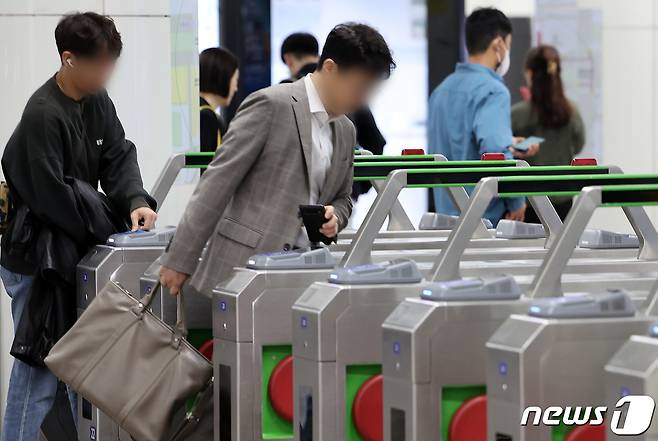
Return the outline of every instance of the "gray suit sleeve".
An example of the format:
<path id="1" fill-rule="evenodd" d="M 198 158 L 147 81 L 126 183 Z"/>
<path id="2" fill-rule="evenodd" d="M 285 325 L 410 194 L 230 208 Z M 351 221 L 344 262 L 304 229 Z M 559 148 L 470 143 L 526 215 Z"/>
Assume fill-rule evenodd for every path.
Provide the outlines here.
<path id="1" fill-rule="evenodd" d="M 354 125 L 349 121 L 348 128 L 351 142 L 349 146 L 349 170 L 346 175 L 340 190 L 331 204 L 335 207 L 335 212 L 338 218 L 339 230 L 344 229 L 348 224 L 352 212 L 353 204 L 351 196 L 353 181 L 354 148 L 356 147 L 356 133 Z"/>
<path id="2" fill-rule="evenodd" d="M 273 111 L 270 99 L 263 92 L 256 92 L 245 99 L 231 123 L 230 127 L 215 157 L 201 178 L 187 206 L 179 224 L 174 238 L 164 256 L 163 265 L 183 273 L 192 274 L 195 270 L 204 246 L 214 231 L 233 195 L 260 154 L 265 145 L 270 131 Z"/>

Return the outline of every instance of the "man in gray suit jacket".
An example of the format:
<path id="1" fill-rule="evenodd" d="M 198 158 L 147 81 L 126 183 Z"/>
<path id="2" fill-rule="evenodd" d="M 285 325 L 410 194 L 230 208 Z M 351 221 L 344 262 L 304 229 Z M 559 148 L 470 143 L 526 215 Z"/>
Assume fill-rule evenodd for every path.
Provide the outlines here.
<path id="1" fill-rule="evenodd" d="M 321 204 L 325 206 L 326 222 L 319 231 L 330 238 L 347 225 L 352 209 L 351 194 L 353 167 L 353 154 L 356 143 L 354 127 L 345 114 L 364 107 L 377 85 L 389 76 L 395 66 L 389 48 L 381 35 L 371 27 L 361 24 L 347 23 L 336 26 L 328 36 L 316 71 L 293 83 L 276 85 L 253 93 L 243 102 L 231 124 L 216 157 L 203 175 L 183 215 L 176 234 L 165 255 L 160 277 L 162 283 L 175 295 L 190 274 L 192 287 L 202 292 L 209 292 L 230 273 L 233 267 L 244 265 L 248 257 L 256 253 L 308 245 L 308 239 L 297 216 L 299 204 Z M 200 263 L 199 258 L 207 242 L 207 249 Z"/>

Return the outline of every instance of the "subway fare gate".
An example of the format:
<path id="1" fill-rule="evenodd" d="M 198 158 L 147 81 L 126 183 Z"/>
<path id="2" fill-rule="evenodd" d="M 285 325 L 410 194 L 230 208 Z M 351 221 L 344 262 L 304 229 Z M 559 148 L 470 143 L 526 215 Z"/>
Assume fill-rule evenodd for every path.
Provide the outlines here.
<path id="1" fill-rule="evenodd" d="M 436 271 L 441 281 L 425 285 L 415 296 L 402 302 L 385 321 L 383 326 L 384 440 L 486 439 L 485 354 L 485 342 L 510 314 L 525 312 L 535 294 L 531 284 L 526 295 L 521 295 L 521 290 L 514 279 L 504 274 L 467 279 L 460 279 L 457 267 L 448 264 L 452 258 L 459 259 L 460 253 L 453 247 L 451 256 L 443 256 Z M 491 179 L 485 186 L 497 186 L 497 192 L 491 192 L 482 200 L 482 187 L 473 196 L 474 208 L 483 209 L 493 195 L 500 196 L 499 191 L 513 195 L 547 193 L 573 194 L 585 185 L 604 183 L 652 182 L 651 176 L 634 176 L 613 175 L 604 177 L 596 176 L 550 177 L 532 182 L 535 178 L 518 177 Z M 569 284 L 572 290 L 586 290 L 596 285 L 590 279 L 596 276 L 592 271 L 619 271 L 624 268 L 614 268 L 620 263 L 602 261 L 600 265 L 593 265 L 576 284 L 571 278 Z M 562 276 L 563 268 L 554 268 L 547 274 L 537 275 L 538 279 L 551 280 Z M 469 233 L 467 228 L 455 233 L 456 237 Z M 627 213 L 632 223 L 637 223 L 632 211 Z M 467 217 L 477 216 L 478 210 L 471 210 Z M 650 252 L 640 252 L 646 259 L 652 257 Z M 548 253 L 563 253 L 560 249 L 552 249 Z M 453 243 L 464 243 L 463 238 L 457 238 Z M 599 281 L 595 283 L 605 289 L 606 284 Z M 620 278 L 628 279 L 627 275 L 619 274 Z M 470 220 L 465 219 L 463 224 L 468 225 Z M 654 237 L 650 232 L 646 237 Z M 606 277 L 615 277 L 613 273 Z"/>
<path id="2" fill-rule="evenodd" d="M 512 315 L 493 335 L 487 343 L 487 429 L 489 439 L 530 440 L 566 440 L 591 439 L 602 426 L 560 424 L 555 426 L 536 423 L 534 417 L 521 426 L 519 418 L 530 405 L 544 410 L 548 406 L 595 406 L 606 402 L 606 385 L 605 366 L 622 345 L 633 335 L 643 333 L 655 319 L 655 290 L 638 311 L 624 290 L 608 290 L 587 295 L 544 299 L 532 305 L 524 315 Z M 566 223 L 571 232 L 559 238 L 560 251 L 545 263 L 546 269 L 562 267 L 570 244 L 575 243 L 577 233 L 584 229 L 587 221 L 596 207 L 630 207 L 658 204 L 658 185 L 589 186 L 579 197 Z M 547 296 L 556 295 L 562 292 L 559 279 L 539 279 L 534 289 Z"/>
<path id="3" fill-rule="evenodd" d="M 371 378 L 381 369 L 381 324 L 394 307 L 406 297 L 418 292 L 421 285 L 417 268 L 409 261 L 394 261 L 387 265 L 366 265 L 362 257 L 355 267 L 344 266 L 332 272 L 327 282 L 316 283 L 307 289 L 293 307 L 294 401 L 296 439 L 371 439 L 372 430 L 377 430 L 378 424 L 371 424 L 376 415 L 381 415 L 381 407 L 367 417 L 360 413 L 354 414 L 354 410 L 367 408 L 357 390 L 361 385 L 372 391 L 376 390 L 373 384 L 365 382 L 359 383 L 358 379 Z M 430 175 L 430 171 L 415 170 L 394 172 L 400 174 L 423 174 Z M 600 283 L 604 286 L 621 282 L 615 277 Z M 455 229 L 450 237 L 448 248 L 454 239 Z M 479 214 L 471 226 L 477 225 L 480 218 Z M 431 273 L 436 280 L 436 264 Z M 569 176 L 570 182 L 578 176 Z"/>
<path id="4" fill-rule="evenodd" d="M 160 256 L 175 233 L 175 227 L 165 227 L 147 231 L 141 230 L 116 234 L 110 237 L 105 245 L 100 245 L 93 248 L 82 258 L 76 269 L 77 297 L 78 314 L 82 313 L 100 290 L 111 280 L 119 284 L 130 292 L 138 294 L 140 277 L 150 264 Z M 98 441 L 119 440 L 130 440 L 129 434 L 119 428 L 117 424 L 81 396 L 78 396 L 78 435 L 80 439 L 94 439 Z M 196 169 L 206 168 L 214 155 L 205 153 L 180 153 L 172 156 L 167 162 L 151 192 L 159 207 L 162 205 L 176 177 L 183 168 Z M 58 438 L 55 435 L 48 438 L 54 441 Z"/>
<path id="5" fill-rule="evenodd" d="M 270 378 L 282 369 L 276 369 L 278 363 L 289 363 L 292 339 L 290 334 L 289 315 L 290 306 L 311 282 L 324 279 L 335 264 L 332 256 L 324 249 L 308 252 L 274 253 L 254 257 L 246 269 L 238 269 L 231 279 L 215 290 L 214 318 L 215 347 L 222 346 L 215 361 L 216 372 L 222 370 L 224 374 L 220 374 L 219 401 L 226 404 L 216 417 L 219 428 L 218 433 L 238 439 L 272 439 L 292 438 L 292 424 L 285 419 L 290 413 L 285 413 L 271 397 Z M 543 247 L 542 241 L 519 241 L 523 244 L 533 243 Z M 363 179 L 372 180 L 373 172 L 369 169 Z M 385 214 L 372 229 L 378 232 Z M 394 199 L 387 199 L 387 211 Z M 464 162 L 448 165 L 464 167 Z M 269 366 L 264 365 L 269 360 L 277 362 Z M 514 162 L 508 161 L 505 166 L 515 166 Z M 480 174 L 488 173 L 479 166 Z M 363 225 L 373 221 L 370 216 Z M 380 258 L 390 258 L 390 252 Z M 497 244 L 508 243 L 496 239 Z M 470 163 L 473 167 L 481 163 Z M 483 241 L 488 244 L 495 240 Z M 257 415 L 249 418 L 250 413 Z M 255 390 L 251 391 L 252 383 Z"/>

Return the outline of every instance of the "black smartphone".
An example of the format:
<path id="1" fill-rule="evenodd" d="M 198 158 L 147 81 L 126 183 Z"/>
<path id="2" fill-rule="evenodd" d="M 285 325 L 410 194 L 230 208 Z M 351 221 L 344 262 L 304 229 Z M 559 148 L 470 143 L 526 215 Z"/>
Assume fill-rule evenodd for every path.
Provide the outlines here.
<path id="1" fill-rule="evenodd" d="M 327 222 L 325 215 L 325 207 L 322 205 L 299 205 L 299 215 L 302 219 L 308 235 L 309 239 L 312 244 L 317 244 L 321 242 L 329 246 L 331 243 L 336 241 L 336 237 L 330 238 L 321 233 L 320 230 L 323 224 Z"/>

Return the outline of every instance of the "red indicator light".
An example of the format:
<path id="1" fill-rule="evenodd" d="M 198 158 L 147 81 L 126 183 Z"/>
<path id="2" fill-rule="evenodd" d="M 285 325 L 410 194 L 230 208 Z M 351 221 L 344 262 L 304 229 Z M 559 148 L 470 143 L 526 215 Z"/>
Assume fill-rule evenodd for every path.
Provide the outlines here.
<path id="1" fill-rule="evenodd" d="M 505 154 L 503 153 L 485 153 L 481 155 L 481 160 L 485 161 L 500 160 L 505 160 Z"/>
<path id="2" fill-rule="evenodd" d="M 572 167 L 573 166 L 594 166 L 598 165 L 597 160 L 594 158 L 574 158 L 571 162 Z"/>
<path id="3" fill-rule="evenodd" d="M 424 149 L 418 148 L 406 148 L 402 150 L 402 155 L 425 155 L 425 153 Z"/>

